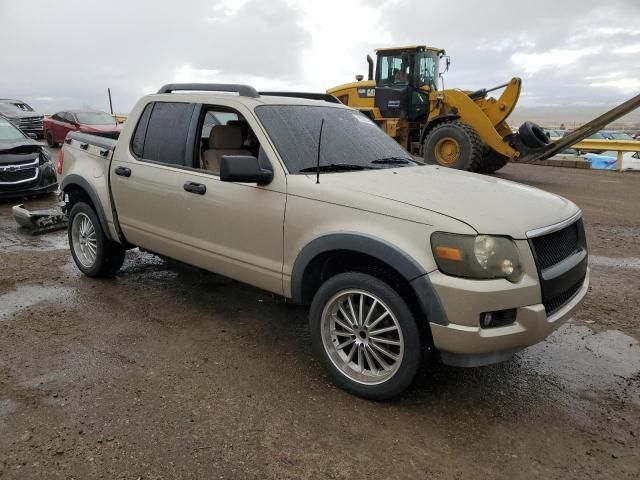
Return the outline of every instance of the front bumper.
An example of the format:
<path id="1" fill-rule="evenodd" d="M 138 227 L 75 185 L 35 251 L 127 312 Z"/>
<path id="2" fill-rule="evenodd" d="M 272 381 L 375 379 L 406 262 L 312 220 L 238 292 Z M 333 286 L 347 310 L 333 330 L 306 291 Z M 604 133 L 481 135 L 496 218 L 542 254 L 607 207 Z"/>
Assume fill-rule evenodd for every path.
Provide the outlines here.
<path id="1" fill-rule="evenodd" d="M 509 359 L 514 353 L 526 347 L 542 341 L 556 329 L 569 319 L 586 295 L 589 284 L 589 270 L 576 294 L 548 317 L 543 303 L 538 303 L 540 298 L 539 288 L 534 278 L 525 279 L 525 283 L 517 287 L 503 280 L 481 282 L 450 277 L 438 272 L 430 273 L 430 280 L 446 311 L 449 320 L 446 324 L 430 322 L 434 345 L 440 352 L 444 363 L 456 366 L 478 366 L 491 364 Z M 479 322 L 481 312 L 516 308 L 516 317 L 514 323 L 503 327 L 481 328 Z M 470 286 L 476 284 L 476 291 Z"/>
<path id="2" fill-rule="evenodd" d="M 53 163 L 49 162 L 38 166 L 37 176 L 33 181 L 22 183 L 8 184 L 0 184 L 0 199 L 23 197 L 27 196 L 42 195 L 54 192 L 58 189 L 58 185 L 57 178 Z"/>

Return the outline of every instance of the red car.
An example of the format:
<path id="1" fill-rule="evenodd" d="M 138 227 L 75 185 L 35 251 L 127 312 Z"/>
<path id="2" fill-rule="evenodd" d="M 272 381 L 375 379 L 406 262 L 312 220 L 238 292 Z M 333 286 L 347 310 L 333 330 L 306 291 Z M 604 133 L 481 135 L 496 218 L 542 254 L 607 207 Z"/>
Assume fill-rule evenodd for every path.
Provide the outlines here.
<path id="1" fill-rule="evenodd" d="M 75 131 L 108 137 L 117 139 L 121 130 L 121 128 L 111 115 L 105 112 L 71 110 L 57 113 L 49 117 L 45 118 L 43 128 L 44 132 L 44 136 L 49 146 L 56 147 L 63 142 L 68 132 Z"/>

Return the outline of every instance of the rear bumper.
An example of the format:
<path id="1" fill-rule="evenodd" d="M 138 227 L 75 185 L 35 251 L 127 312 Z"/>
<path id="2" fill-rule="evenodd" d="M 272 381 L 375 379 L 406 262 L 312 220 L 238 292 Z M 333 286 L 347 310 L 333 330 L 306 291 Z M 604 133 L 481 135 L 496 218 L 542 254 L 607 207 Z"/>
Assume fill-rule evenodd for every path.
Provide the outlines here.
<path id="1" fill-rule="evenodd" d="M 570 318 L 584 298 L 588 290 L 589 282 L 589 272 L 587 271 L 584 281 L 574 296 L 548 317 L 544 305 L 539 303 L 522 306 L 506 303 L 494 309 L 503 309 L 516 308 L 516 317 L 514 323 L 504 327 L 488 328 L 481 328 L 479 324 L 480 313 L 487 311 L 482 296 L 488 296 L 487 292 L 482 293 L 465 291 L 465 318 L 448 318 L 458 323 L 446 323 L 446 325 L 430 322 L 434 346 L 441 352 L 443 363 L 456 366 L 478 366 L 491 364 L 509 359 L 514 353 L 526 347 L 542 341 Z M 439 293 L 445 307 L 447 307 L 447 297 L 451 292 L 444 289 Z"/>

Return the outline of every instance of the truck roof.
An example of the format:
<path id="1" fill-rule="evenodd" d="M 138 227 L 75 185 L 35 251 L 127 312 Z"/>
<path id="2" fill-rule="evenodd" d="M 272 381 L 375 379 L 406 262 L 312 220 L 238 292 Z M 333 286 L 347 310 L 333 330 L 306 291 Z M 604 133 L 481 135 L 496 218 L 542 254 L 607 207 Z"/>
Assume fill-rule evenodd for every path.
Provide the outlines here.
<path id="1" fill-rule="evenodd" d="M 237 84 L 169 84 L 164 86 L 155 94 L 148 96 L 157 99 L 175 98 L 179 96 L 194 102 L 204 103 L 209 102 L 213 98 L 238 98 L 242 103 L 258 105 L 264 104 L 281 105 L 312 105 L 325 104 L 329 106 L 340 107 L 345 107 L 336 97 L 325 93 L 301 92 L 258 92 L 252 86 Z"/>

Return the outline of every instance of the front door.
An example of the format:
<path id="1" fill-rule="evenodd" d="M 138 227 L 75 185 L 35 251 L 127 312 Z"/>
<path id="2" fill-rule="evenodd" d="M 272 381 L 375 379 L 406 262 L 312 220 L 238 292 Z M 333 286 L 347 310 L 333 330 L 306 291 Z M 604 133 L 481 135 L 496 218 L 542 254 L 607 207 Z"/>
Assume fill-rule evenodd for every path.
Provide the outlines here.
<path id="1" fill-rule="evenodd" d="M 127 240 L 133 244 L 154 252 L 281 294 L 282 290 L 282 250 L 285 201 L 284 176 L 282 170 L 274 171 L 274 182 L 266 186 L 222 182 L 217 172 L 207 170 L 201 162 L 204 150 L 208 149 L 208 138 L 201 138 L 207 112 L 198 105 L 178 102 L 157 102 L 147 105 L 134 132 L 130 150 L 116 151 L 111 170 L 112 190 L 119 222 Z M 238 115 L 231 115 L 229 107 L 223 107 L 228 115 L 218 115 L 218 120 L 225 123 L 232 119 L 238 122 Z M 244 149 L 238 148 L 238 155 Z"/>

